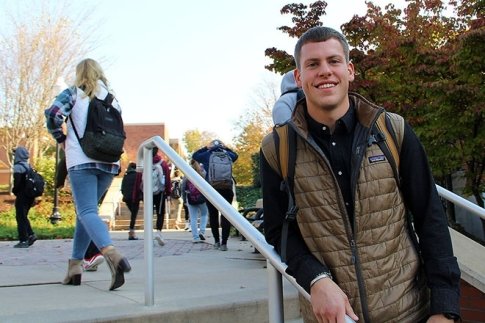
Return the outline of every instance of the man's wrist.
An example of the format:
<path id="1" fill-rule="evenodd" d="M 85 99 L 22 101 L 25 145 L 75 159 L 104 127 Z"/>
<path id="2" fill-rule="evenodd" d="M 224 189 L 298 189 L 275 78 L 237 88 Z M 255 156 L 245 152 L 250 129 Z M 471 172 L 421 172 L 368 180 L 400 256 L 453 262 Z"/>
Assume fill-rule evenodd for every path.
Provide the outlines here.
<path id="1" fill-rule="evenodd" d="M 310 288 L 317 282 L 323 279 L 328 278 L 332 279 L 331 273 L 329 272 L 323 272 L 319 274 L 310 282 Z"/>

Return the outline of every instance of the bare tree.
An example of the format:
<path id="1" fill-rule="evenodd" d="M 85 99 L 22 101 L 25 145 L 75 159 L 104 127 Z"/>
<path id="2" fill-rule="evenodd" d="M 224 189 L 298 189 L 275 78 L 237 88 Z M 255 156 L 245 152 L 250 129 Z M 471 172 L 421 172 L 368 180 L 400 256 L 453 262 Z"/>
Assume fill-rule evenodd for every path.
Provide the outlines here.
<path id="1" fill-rule="evenodd" d="M 234 165 L 234 175 L 238 183 L 248 185 L 254 180 L 254 173 L 259 163 L 255 158 L 259 151 L 260 145 L 263 137 L 271 131 L 273 125 L 272 118 L 272 109 L 276 100 L 279 96 L 279 90 L 274 81 L 265 79 L 255 89 L 250 99 L 250 107 L 241 115 L 239 120 L 235 125 L 239 130 L 239 135 L 236 136 L 235 141 L 236 150 L 239 155 L 238 161 Z"/>
<path id="2" fill-rule="evenodd" d="M 23 145 L 31 151 L 34 162 L 52 143 L 45 129 L 44 109 L 51 103 L 59 90 L 59 80 L 65 78 L 72 69 L 75 63 L 81 59 L 90 49 L 90 44 L 94 44 L 89 29 L 84 27 L 88 21 L 87 17 L 82 15 L 72 19 L 64 14 L 70 10 L 66 4 L 62 3 L 55 8 L 48 8 L 44 3 L 40 9 L 24 7 L 15 15 L 7 13 L 0 30 L 0 101 L 0 127 L 2 136 L 1 145 L 8 152 L 18 145 Z M 10 165 L 14 161 L 9 160 Z"/>

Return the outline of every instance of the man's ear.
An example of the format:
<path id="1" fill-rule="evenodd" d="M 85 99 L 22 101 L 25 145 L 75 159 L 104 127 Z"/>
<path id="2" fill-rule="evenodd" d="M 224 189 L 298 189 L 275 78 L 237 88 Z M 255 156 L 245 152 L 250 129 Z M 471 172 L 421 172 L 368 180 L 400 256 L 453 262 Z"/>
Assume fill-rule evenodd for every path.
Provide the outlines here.
<path id="1" fill-rule="evenodd" d="M 294 75 L 295 81 L 298 87 L 301 88 L 302 86 L 301 82 L 301 78 L 299 77 L 301 77 L 300 73 L 298 69 L 295 69 L 293 73 L 294 73 Z"/>
<path id="2" fill-rule="evenodd" d="M 352 62 L 349 62 L 348 65 L 349 78 L 349 82 L 352 82 L 354 80 L 355 76 L 355 71 L 354 66 Z"/>

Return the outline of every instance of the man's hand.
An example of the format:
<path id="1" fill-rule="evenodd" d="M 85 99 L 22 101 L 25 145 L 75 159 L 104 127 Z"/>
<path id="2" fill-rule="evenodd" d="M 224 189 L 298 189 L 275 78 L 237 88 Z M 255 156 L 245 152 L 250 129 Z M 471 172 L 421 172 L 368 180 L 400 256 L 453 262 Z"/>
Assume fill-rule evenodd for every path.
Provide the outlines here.
<path id="1" fill-rule="evenodd" d="M 455 321 L 451 319 L 447 319 L 443 314 L 436 314 L 431 316 L 430 316 L 428 320 L 427 319 L 427 323 L 450 323 Z"/>
<path id="2" fill-rule="evenodd" d="M 359 320 L 357 316 L 354 312 L 350 304 L 347 296 L 340 288 L 340 287 L 329 278 L 325 278 L 316 282 L 311 288 L 310 294 L 313 311 L 319 323 L 335 322 L 340 323 L 345 323 L 345 313 L 355 321 Z"/>

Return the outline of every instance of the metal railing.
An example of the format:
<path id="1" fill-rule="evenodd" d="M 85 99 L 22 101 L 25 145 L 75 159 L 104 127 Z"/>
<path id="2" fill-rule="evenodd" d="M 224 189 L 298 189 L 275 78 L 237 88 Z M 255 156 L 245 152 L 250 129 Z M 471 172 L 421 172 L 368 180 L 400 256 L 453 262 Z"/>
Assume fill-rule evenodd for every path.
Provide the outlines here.
<path id="1" fill-rule="evenodd" d="M 275 251 L 273 247 L 267 243 L 263 235 L 254 227 L 207 182 L 160 137 L 155 136 L 142 143 L 139 148 L 137 158 L 137 172 L 143 173 L 144 209 L 144 256 L 146 273 L 145 278 L 145 306 L 154 306 L 153 243 L 153 208 L 152 179 L 151 172 L 143 172 L 146 169 L 152 170 L 152 149 L 157 146 L 185 175 L 205 196 L 231 223 L 267 260 L 268 282 L 268 300 L 269 322 L 274 323 L 284 322 L 282 275 L 286 278 L 297 290 L 309 300 L 311 296 L 298 284 L 294 278 L 285 272 L 287 265 L 281 262 L 280 257 Z M 485 219 L 485 209 L 479 207 L 455 194 L 448 191 L 437 185 L 439 194 L 450 201 L 463 206 Z M 354 322 L 350 317 L 346 316 L 346 323 Z"/>
<path id="2" fill-rule="evenodd" d="M 438 193 L 440 196 L 449 201 L 460 206 L 473 213 L 479 216 L 480 218 L 485 219 L 485 209 L 469 201 L 450 191 L 449 191 L 442 187 L 438 185 L 436 185 Z"/>

